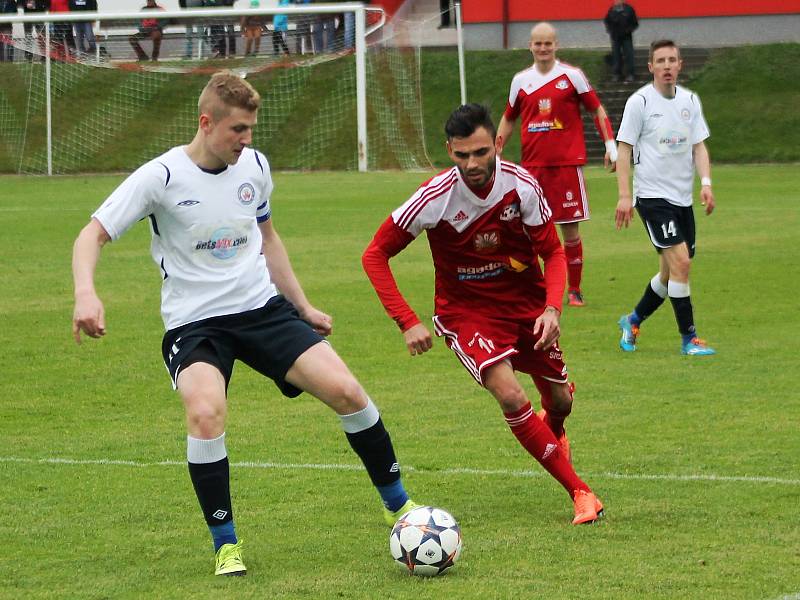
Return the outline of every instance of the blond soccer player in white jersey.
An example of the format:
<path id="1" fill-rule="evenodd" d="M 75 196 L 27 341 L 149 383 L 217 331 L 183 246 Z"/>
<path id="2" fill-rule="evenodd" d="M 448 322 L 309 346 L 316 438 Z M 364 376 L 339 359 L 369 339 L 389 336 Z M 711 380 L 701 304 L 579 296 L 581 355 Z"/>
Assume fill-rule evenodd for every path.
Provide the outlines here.
<path id="1" fill-rule="evenodd" d="M 672 40 L 657 40 L 651 46 L 648 67 L 653 76 L 653 82 L 639 89 L 627 101 L 617 138 L 619 143 L 619 157 L 617 168 L 619 198 L 615 216 L 617 228 L 628 227 L 635 207 L 659 256 L 659 270 L 646 287 L 643 295 L 632 312 L 621 317 L 618 323 L 622 333 L 619 345 L 624 352 L 635 352 L 641 323 L 660 307 L 668 296 L 672 305 L 681 338 L 681 353 L 691 356 L 704 356 L 716 353 L 697 334 L 690 295 L 689 276 L 692 259 L 695 253 L 695 221 L 692 207 L 695 170 L 701 179 L 700 198 L 706 214 L 710 216 L 716 205 L 712 190 L 710 160 L 705 141 L 710 135 L 699 98 L 691 91 L 676 84 L 682 65 L 679 49 Z M 635 165 L 632 197 L 629 179 L 632 156 Z"/>
<path id="2" fill-rule="evenodd" d="M 348 441 L 363 463 L 383 502 L 384 519 L 391 525 L 401 513 L 415 507 L 403 487 L 392 443 L 374 403 L 324 337 L 332 332 L 332 318 L 309 303 L 292 269 L 286 250 L 273 224 L 271 202 L 273 185 L 266 157 L 250 147 L 260 104 L 260 94 L 247 82 L 228 72 L 214 74 L 200 95 L 197 133 L 189 145 L 177 146 L 136 170 L 107 198 L 75 240 L 73 258 L 75 293 L 73 335 L 80 344 L 81 332 L 96 339 L 106 334 L 105 310 L 94 286 L 94 273 L 101 249 L 143 218 L 149 218 L 152 232 L 151 253 L 162 278 L 161 312 L 166 331 L 161 348 L 165 364 L 184 405 L 188 430 L 187 455 L 189 474 L 214 543 L 216 575 L 244 575 L 246 571 L 234 525 L 225 434 L 228 385 L 236 359 L 273 380 L 283 395 L 291 398 L 305 391 L 321 400 L 337 413 Z"/>

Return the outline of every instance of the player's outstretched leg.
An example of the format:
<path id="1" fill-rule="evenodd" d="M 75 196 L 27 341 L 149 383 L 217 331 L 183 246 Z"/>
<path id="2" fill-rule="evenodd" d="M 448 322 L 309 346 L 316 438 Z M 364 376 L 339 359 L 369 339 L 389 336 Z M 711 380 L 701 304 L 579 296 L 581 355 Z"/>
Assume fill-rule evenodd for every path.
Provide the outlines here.
<path id="1" fill-rule="evenodd" d="M 415 507 L 403 486 L 400 469 L 389 434 L 385 428 L 377 408 L 342 360 L 328 343 L 318 343 L 305 351 L 295 362 L 287 373 L 286 381 L 320 399 L 337 413 L 349 443 L 361 460 L 384 505 L 384 519 L 393 526 L 395 514 L 401 515 L 409 509 L 403 510 L 407 505 Z"/>
<path id="2" fill-rule="evenodd" d="M 384 519 L 391 527 L 401 515 L 418 506 L 409 497 L 402 483 L 400 470 L 389 434 L 385 428 L 377 408 L 370 398 L 368 403 L 364 409 L 351 414 L 339 415 L 344 430 L 350 445 L 362 461 L 374 486 L 380 494 L 384 507 L 383 511 Z"/>
<path id="3" fill-rule="evenodd" d="M 593 522 L 599 517 L 597 510 L 590 510 L 590 507 L 595 507 L 594 500 L 590 503 L 585 498 L 596 498 L 588 485 L 579 478 L 550 428 L 535 414 L 510 365 L 506 363 L 497 363 L 483 370 L 483 385 L 491 392 L 500 405 L 507 423 L 520 444 L 563 486 L 575 503 L 575 524 Z"/>

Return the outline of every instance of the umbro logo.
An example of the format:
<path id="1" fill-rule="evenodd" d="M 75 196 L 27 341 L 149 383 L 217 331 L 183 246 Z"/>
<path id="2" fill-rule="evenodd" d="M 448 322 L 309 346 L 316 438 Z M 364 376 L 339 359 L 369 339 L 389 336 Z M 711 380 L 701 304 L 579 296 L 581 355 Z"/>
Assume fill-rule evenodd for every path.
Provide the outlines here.
<path id="1" fill-rule="evenodd" d="M 462 222 L 468 219 L 468 215 L 462 210 L 461 210 L 452 218 L 452 222 L 457 223 Z"/>
<path id="2" fill-rule="evenodd" d="M 575 217 L 580 217 L 582 216 L 582 212 L 580 210 L 576 210 L 574 214 L 572 215 Z"/>
<path id="3" fill-rule="evenodd" d="M 216 510 L 211 516 L 219 520 L 222 520 L 227 516 L 228 512 L 224 510 L 220 509 Z"/>
<path id="4" fill-rule="evenodd" d="M 196 205 L 200 203 L 200 201 L 189 199 L 190 200 L 185 200 L 176 204 L 176 206 L 181 206 L 188 207 Z"/>
<path id="5" fill-rule="evenodd" d="M 548 443 L 542 456 L 542 460 L 544 460 L 551 456 L 553 452 L 557 449 L 557 445 L 550 443 Z"/>

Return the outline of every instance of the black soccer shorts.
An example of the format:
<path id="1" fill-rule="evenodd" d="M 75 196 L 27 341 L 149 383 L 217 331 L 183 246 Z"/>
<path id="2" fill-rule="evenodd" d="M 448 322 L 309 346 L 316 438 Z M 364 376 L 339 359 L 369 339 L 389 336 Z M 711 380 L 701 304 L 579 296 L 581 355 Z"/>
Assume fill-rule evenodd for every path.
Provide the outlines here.
<path id="1" fill-rule="evenodd" d="M 678 245 L 685 242 L 688 248 L 690 259 L 695 253 L 695 222 L 692 206 L 677 206 L 661 198 L 636 198 L 636 209 L 642 220 L 652 243 L 656 249 L 660 253 L 662 249 Z"/>
<path id="2" fill-rule="evenodd" d="M 308 323 L 301 319 L 295 306 L 280 294 L 270 299 L 264 307 L 240 313 L 209 318 L 187 324 L 168 331 L 164 335 L 162 345 L 163 358 L 175 389 L 180 370 L 196 362 L 205 362 L 216 366 L 224 376 L 227 389 L 233 370 L 234 361 L 238 359 L 260 373 L 272 379 L 283 394 L 288 397 L 298 396 L 303 391 L 285 381 L 285 375 L 300 355 L 309 348 L 324 340 Z"/>

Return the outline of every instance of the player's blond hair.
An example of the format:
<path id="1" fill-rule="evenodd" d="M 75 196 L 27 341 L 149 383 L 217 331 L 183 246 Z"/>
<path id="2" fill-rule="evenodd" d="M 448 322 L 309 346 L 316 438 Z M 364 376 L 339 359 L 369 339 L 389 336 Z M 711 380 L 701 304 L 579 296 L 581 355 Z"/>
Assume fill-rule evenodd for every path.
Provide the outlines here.
<path id="1" fill-rule="evenodd" d="M 198 102 L 199 113 L 209 114 L 216 121 L 226 117 L 232 108 L 241 108 L 252 112 L 258 110 L 261 104 L 261 96 L 248 81 L 229 71 L 225 70 L 214 74 L 201 92 Z"/>

